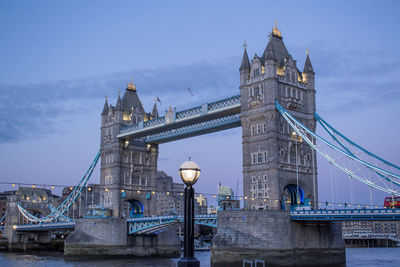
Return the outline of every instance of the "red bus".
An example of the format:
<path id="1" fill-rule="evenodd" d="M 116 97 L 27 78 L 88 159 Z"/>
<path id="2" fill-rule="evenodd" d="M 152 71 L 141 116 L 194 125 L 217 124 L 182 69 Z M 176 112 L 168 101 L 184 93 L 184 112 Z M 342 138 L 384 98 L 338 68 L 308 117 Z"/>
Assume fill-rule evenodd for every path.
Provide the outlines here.
<path id="1" fill-rule="evenodd" d="M 385 197 L 384 202 L 384 207 L 389 208 L 400 208 L 400 197 Z"/>

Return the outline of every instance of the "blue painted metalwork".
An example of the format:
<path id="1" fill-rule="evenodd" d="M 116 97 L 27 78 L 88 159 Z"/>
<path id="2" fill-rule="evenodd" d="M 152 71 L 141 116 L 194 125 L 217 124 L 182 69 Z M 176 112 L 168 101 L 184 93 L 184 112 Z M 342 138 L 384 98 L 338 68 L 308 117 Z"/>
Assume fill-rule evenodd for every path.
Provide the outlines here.
<path id="1" fill-rule="evenodd" d="M 291 199 L 291 204 L 297 204 L 297 185 L 291 184 L 289 184 L 283 189 L 286 190 L 289 192 Z M 304 201 L 304 192 L 300 186 L 299 187 L 299 193 L 300 203 L 303 203 Z"/>
<path id="2" fill-rule="evenodd" d="M 128 225 L 128 234 L 147 234 L 154 233 L 163 229 L 168 228 L 178 223 L 183 223 L 184 218 L 181 216 L 169 215 L 171 216 L 158 216 L 138 218 L 133 218 L 127 219 Z M 204 225 L 212 227 L 217 227 L 217 219 L 216 215 L 195 215 L 195 223 L 200 225 Z"/>
<path id="3" fill-rule="evenodd" d="M 291 221 L 361 221 L 400 221 L 400 209 L 340 209 L 338 210 L 313 210 L 295 211 L 291 211 L 290 215 Z"/>
<path id="4" fill-rule="evenodd" d="M 329 162 L 348 174 L 353 177 L 370 186 L 380 190 L 397 196 L 400 195 L 400 192 L 384 188 L 373 183 L 368 180 L 363 179 L 357 175 L 355 173 L 340 165 L 335 161 L 320 150 L 309 138 L 310 136 L 322 142 L 331 148 L 341 153 L 347 157 L 363 165 L 368 168 L 372 169 L 376 172 L 393 177 L 394 178 L 400 179 L 400 175 L 395 174 L 378 167 L 372 165 L 365 161 L 351 155 L 345 151 L 332 144 L 326 140 L 310 130 L 297 120 L 291 115 L 276 101 L 276 108 L 294 130 L 315 150 L 328 160 Z"/>
<path id="5" fill-rule="evenodd" d="M 240 114 L 235 114 L 229 116 L 210 120 L 195 124 L 191 124 L 186 126 L 165 131 L 162 131 L 145 137 L 145 142 L 150 143 L 162 143 L 179 139 L 181 139 L 198 135 L 235 127 L 239 127 L 241 125 Z"/>
<path id="6" fill-rule="evenodd" d="M 1 225 L 6 217 L 7 213 L 7 210 L 2 217 L 0 221 L 0 223 Z"/>
<path id="7" fill-rule="evenodd" d="M 62 204 L 60 205 L 44 218 L 39 218 L 31 214 L 26 210 L 18 203 L 17 206 L 19 210 L 25 218 L 31 222 L 54 222 L 69 209 L 71 205 L 75 202 L 77 198 L 85 187 L 93 172 L 95 168 L 100 157 L 100 150 L 99 150 L 89 168 L 78 184 L 74 188 L 68 197 L 64 200 Z"/>
<path id="8" fill-rule="evenodd" d="M 400 170 L 400 167 L 392 163 L 387 161 L 380 157 L 367 150 L 351 140 L 345 136 L 329 124 L 324 120 L 316 113 L 314 113 L 314 116 L 315 118 L 319 123 L 325 127 L 325 125 L 328 127 L 338 135 L 340 136 L 348 142 L 359 149 L 371 156 L 390 166 Z M 329 130 L 328 133 L 330 132 Z"/>
<path id="9" fill-rule="evenodd" d="M 128 200 L 129 205 L 130 203 L 130 207 L 129 216 L 132 218 L 143 217 L 144 206 L 143 205 L 139 200 L 133 199 L 132 200 Z"/>
<path id="10" fill-rule="evenodd" d="M 194 125 L 218 119 L 222 119 L 224 117 L 229 117 L 230 115 L 239 114 L 240 119 L 240 95 L 236 95 L 231 97 L 214 102 L 208 103 L 192 108 L 178 112 L 173 112 L 173 118 L 168 120 L 165 116 L 157 119 L 121 127 L 118 138 L 131 137 L 138 139 L 160 133 L 161 132 L 166 132 L 182 128 L 189 125 Z M 218 128 L 217 121 L 214 121 L 214 128 L 219 129 L 225 129 L 227 120 L 227 119 L 220 121 L 224 123 Z M 156 142 L 156 140 L 154 139 L 145 138 L 145 142 Z M 230 122 L 233 123 L 232 127 L 238 127 L 237 122 Z M 164 141 L 167 139 L 159 139 L 158 142 Z M 200 130 L 201 126 L 195 129 Z M 193 130 L 190 134 L 194 134 Z M 181 139 L 182 137 L 184 134 L 181 134 Z M 189 130 L 194 127 L 190 127 Z"/>
<path id="11" fill-rule="evenodd" d="M 386 164 L 400 170 L 400 167 L 397 166 L 389 162 L 370 152 L 352 141 L 338 131 L 329 124 L 324 120 L 316 113 L 314 111 L 314 116 L 315 118 L 322 126 L 335 141 L 351 155 L 354 157 L 360 159 L 356 155 L 349 150 L 342 142 L 340 142 L 332 132 L 332 131 L 343 138 L 344 139 L 352 145 L 365 152 L 365 153 Z M 385 176 L 376 171 L 375 171 L 379 176 L 394 184 L 400 187 L 400 183 Z"/>
<path id="12" fill-rule="evenodd" d="M 71 221 L 69 222 L 73 221 L 72 219 L 62 214 L 61 213 L 58 219 L 58 220 L 63 221 Z M 50 204 L 49 203 L 49 208 L 51 211 L 52 212 L 57 212 L 57 210 Z"/>

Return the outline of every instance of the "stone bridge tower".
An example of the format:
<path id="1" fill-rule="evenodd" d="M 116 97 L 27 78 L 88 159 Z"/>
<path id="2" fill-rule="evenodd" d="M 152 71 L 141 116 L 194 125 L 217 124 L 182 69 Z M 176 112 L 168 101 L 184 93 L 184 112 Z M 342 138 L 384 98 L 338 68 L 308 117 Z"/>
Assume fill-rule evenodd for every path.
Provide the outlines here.
<path id="1" fill-rule="evenodd" d="M 157 116 L 157 110 L 155 105 L 152 114 L 146 113 L 137 94 L 136 86 L 131 82 L 127 87 L 122 99 L 119 95 L 115 106 L 109 105 L 107 98 L 101 116 L 101 139 L 100 143 L 101 157 L 101 172 L 100 176 L 101 192 L 101 203 L 106 207 L 112 209 L 112 213 L 113 217 L 146 216 L 154 214 L 156 207 L 156 200 L 154 196 L 156 188 L 156 181 L 158 150 L 158 145 L 150 144 L 146 144 L 139 141 L 128 139 L 119 139 L 117 136 L 121 127 L 129 124 L 142 123 Z"/>
<path id="2" fill-rule="evenodd" d="M 285 46 L 280 32 L 275 25 L 269 37 L 269 41 L 261 57 L 255 54 L 250 63 L 245 46 L 240 70 L 241 114 L 243 154 L 243 187 L 245 198 L 245 209 L 287 209 L 290 204 L 294 205 L 299 201 L 303 203 L 308 200 L 313 201 L 317 190 L 315 155 L 310 147 L 298 136 L 293 134 L 294 132 L 275 108 L 276 100 L 308 128 L 315 132 L 316 123 L 313 115 L 315 108 L 315 94 L 314 73 L 308 53 L 303 72 L 298 71 L 296 63 Z M 299 186 L 297 190 L 297 177 Z"/>

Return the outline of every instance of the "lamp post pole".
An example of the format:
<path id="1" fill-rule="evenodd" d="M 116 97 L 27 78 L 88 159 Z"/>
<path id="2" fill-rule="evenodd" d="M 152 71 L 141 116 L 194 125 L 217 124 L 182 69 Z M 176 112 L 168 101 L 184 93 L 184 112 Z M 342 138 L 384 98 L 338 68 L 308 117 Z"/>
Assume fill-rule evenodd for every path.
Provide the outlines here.
<path id="1" fill-rule="evenodd" d="M 179 171 L 181 177 L 186 186 L 184 193 L 184 253 L 183 257 L 179 260 L 177 266 L 180 267 L 199 267 L 200 263 L 194 256 L 194 190 L 193 186 L 196 182 L 199 177 L 200 173 L 200 168 L 196 163 L 189 160 L 189 161 L 183 163 Z"/>
<path id="2" fill-rule="evenodd" d="M 189 185 L 187 186 L 186 186 L 184 194 L 185 194 L 185 198 L 184 219 L 184 258 L 193 258 L 194 256 L 194 191 L 193 186 Z"/>

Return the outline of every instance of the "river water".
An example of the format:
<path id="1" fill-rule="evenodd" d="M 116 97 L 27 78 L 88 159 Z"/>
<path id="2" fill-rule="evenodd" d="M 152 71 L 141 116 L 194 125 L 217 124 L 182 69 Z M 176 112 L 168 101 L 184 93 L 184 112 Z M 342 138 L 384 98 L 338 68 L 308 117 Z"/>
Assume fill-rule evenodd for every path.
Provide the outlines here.
<path id="1" fill-rule="evenodd" d="M 87 259 L 67 258 L 61 253 L 37 253 L 33 254 L 0 252 L 0 266 L 12 266 L 47 267 L 54 266 L 58 267 L 73 266 L 77 266 L 92 267 L 96 266 L 103 267 L 121 267 L 125 266 L 144 267 L 175 267 L 178 259 L 146 258 L 141 259 L 117 258 L 93 258 Z M 347 262 L 346 267 L 351 267 L 360 266 L 367 267 L 371 266 L 388 267 L 400 266 L 400 248 L 346 248 Z M 200 261 L 202 267 L 210 267 L 210 252 L 205 251 L 195 253 L 196 258 Z"/>

